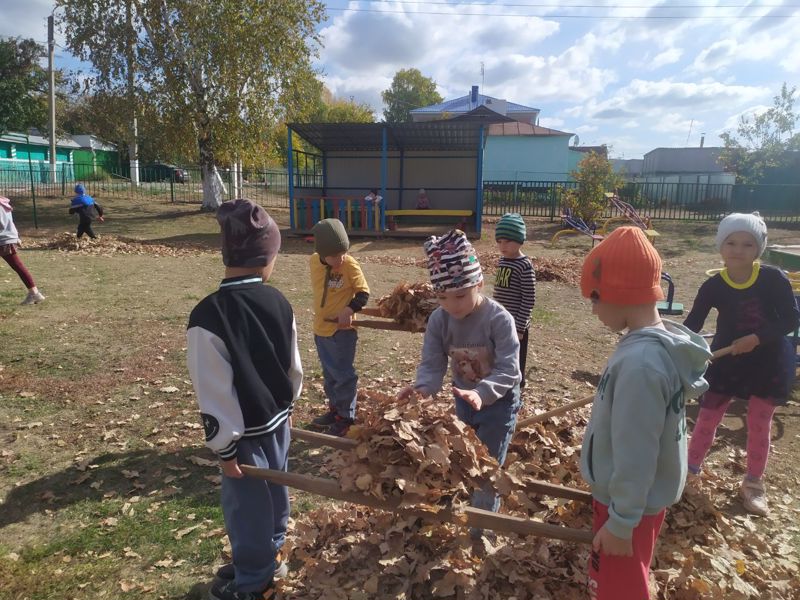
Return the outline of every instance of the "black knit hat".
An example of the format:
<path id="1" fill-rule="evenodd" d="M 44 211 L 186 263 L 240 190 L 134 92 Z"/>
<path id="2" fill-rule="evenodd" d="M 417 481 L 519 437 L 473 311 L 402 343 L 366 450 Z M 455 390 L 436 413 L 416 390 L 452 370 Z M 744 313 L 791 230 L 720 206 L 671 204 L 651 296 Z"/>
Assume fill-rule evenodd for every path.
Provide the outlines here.
<path id="1" fill-rule="evenodd" d="M 280 250 L 281 238 L 279 228 L 275 222 L 262 207 L 245 198 L 222 203 L 217 212 L 217 219 L 221 227 L 223 264 L 229 267 L 260 267 L 268 265 Z"/>

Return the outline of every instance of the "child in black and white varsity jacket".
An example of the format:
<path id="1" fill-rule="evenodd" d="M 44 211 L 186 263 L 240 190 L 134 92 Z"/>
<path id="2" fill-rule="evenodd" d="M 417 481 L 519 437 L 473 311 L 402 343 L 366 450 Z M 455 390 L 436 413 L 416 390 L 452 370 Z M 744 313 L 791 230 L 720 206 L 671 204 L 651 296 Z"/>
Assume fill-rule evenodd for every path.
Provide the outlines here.
<path id="1" fill-rule="evenodd" d="M 274 589 L 274 578 L 280 576 L 283 566 L 276 555 L 284 540 L 289 514 L 288 488 L 258 479 L 244 477 L 239 464 L 286 471 L 292 407 L 301 392 L 302 376 L 293 309 L 281 292 L 265 283 L 271 275 L 280 246 L 280 233 L 274 220 L 259 206 L 247 200 L 238 199 L 221 205 L 216 214 L 222 231 L 222 248 L 225 276 L 218 289 L 199 303 L 191 313 L 187 333 L 187 362 L 201 412 L 207 446 L 218 455 L 223 470 L 221 501 L 226 528 L 231 543 L 233 563 L 220 569 L 209 593 L 216 600 L 255 600 L 268 596 Z"/>

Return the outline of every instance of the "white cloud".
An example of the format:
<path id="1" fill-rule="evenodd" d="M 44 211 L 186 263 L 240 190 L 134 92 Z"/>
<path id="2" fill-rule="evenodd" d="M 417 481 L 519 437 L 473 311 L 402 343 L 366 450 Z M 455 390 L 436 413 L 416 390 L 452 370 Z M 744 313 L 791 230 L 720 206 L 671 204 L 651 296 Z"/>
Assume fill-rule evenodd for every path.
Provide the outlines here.
<path id="1" fill-rule="evenodd" d="M 565 125 L 565 121 L 562 119 L 554 117 L 543 117 L 539 119 L 539 124 L 544 127 L 547 127 L 553 129 L 559 129 Z"/>
<path id="2" fill-rule="evenodd" d="M 655 70 L 667 65 L 673 64 L 679 61 L 683 54 L 683 50 L 673 47 L 665 50 L 656 55 L 645 67 L 651 70 Z"/>
<path id="3" fill-rule="evenodd" d="M 732 39 L 726 39 L 715 42 L 698 54 L 689 70 L 696 71 L 702 73 L 724 68 L 733 62 L 735 58 L 738 45 L 736 41 Z"/>
<path id="4" fill-rule="evenodd" d="M 721 133 L 727 131 L 732 132 L 736 130 L 742 117 L 750 119 L 763 113 L 772 108 L 772 105 L 757 105 L 751 106 L 735 114 L 728 117 L 716 133 Z"/>

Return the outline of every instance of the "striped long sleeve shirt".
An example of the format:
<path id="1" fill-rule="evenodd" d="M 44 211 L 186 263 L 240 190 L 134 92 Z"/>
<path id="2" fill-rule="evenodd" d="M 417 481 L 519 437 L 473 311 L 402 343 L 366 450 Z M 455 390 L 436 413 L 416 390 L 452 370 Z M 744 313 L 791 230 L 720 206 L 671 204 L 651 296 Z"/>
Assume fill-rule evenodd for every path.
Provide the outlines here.
<path id="1" fill-rule="evenodd" d="M 494 287 L 493 298 L 509 311 L 514 318 L 516 330 L 521 333 L 529 328 L 531 311 L 535 304 L 535 271 L 529 257 L 523 255 L 514 259 L 501 258 L 498 265 Z"/>

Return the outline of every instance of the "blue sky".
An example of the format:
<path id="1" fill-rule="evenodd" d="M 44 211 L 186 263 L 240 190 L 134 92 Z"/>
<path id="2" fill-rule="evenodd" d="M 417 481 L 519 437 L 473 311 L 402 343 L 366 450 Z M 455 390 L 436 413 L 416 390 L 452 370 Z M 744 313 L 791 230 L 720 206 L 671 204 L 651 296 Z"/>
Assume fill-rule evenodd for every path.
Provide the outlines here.
<path id="1" fill-rule="evenodd" d="M 654 2 L 647 0 L 618 0 L 606 2 L 533 0 L 394 2 L 329 0 L 328 19 L 319 27 L 322 40 L 318 61 L 325 83 L 337 96 L 367 103 L 381 116 L 380 92 L 388 87 L 396 70 L 414 66 L 436 81 L 441 95 L 448 99 L 465 95 L 472 85 L 481 85 L 481 62 L 485 69 L 483 93 L 541 109 L 541 124 L 579 134 L 581 144 L 609 144 L 612 156 L 635 158 L 658 146 L 696 146 L 704 133 L 706 146 L 719 145 L 719 133 L 735 128 L 738 116 L 767 108 L 785 80 L 790 86 L 800 82 L 800 0 L 681 0 Z M 46 18 L 54 6 L 51 0 L 4 0 L 0 6 L 0 35 L 17 35 L 46 40 Z M 56 66 L 74 68 L 79 64 L 59 48 Z"/>

